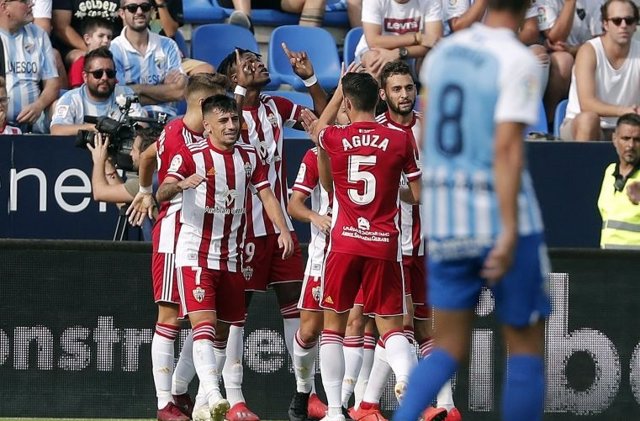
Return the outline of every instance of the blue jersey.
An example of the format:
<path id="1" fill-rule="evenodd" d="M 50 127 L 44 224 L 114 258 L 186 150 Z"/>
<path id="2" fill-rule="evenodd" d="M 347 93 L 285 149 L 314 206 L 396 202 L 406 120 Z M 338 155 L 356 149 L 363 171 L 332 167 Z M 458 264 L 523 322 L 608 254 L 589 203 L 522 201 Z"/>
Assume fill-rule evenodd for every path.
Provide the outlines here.
<path id="1" fill-rule="evenodd" d="M 514 33 L 506 29 L 494 29 L 476 23 L 470 28 L 455 34 L 442 41 L 429 56 L 421 75 L 421 80 L 427 91 L 426 138 L 422 141 L 423 173 L 423 220 L 425 224 L 430 256 L 452 258 L 478 256 L 483 249 L 492 245 L 501 231 L 501 220 L 494 179 L 495 126 L 502 122 L 518 122 L 527 125 L 536 122 L 540 98 L 540 67 L 532 53 L 518 41 Z M 520 236 L 541 233 L 543 229 L 541 216 L 529 174 L 525 169 L 522 174 L 521 189 L 518 195 L 518 229 Z"/>
<path id="2" fill-rule="evenodd" d="M 58 77 L 57 71 L 50 41 L 48 36 L 39 26 L 32 24 L 28 24 L 12 34 L 0 29 L 0 35 L 4 48 L 7 94 L 9 98 L 7 114 L 7 121 L 14 122 L 25 105 L 34 103 L 41 94 L 40 82 L 46 80 Z M 44 122 L 44 112 L 33 128 L 34 132 L 45 133 L 49 132 Z"/>
<path id="3" fill-rule="evenodd" d="M 117 96 L 135 96 L 134 92 L 130 88 L 123 86 L 115 86 L 114 91 L 110 97 L 102 101 L 98 102 L 89 97 L 86 84 L 84 84 L 78 88 L 66 92 L 58 101 L 56 105 L 54 114 L 52 117 L 51 126 L 64 124 L 71 125 L 83 124 L 85 115 L 95 117 L 106 116 L 119 121 L 122 114 L 116 102 Z M 146 116 L 146 113 L 138 103 L 134 103 L 131 107 L 129 115 L 134 116 Z"/>
<path id="4" fill-rule="evenodd" d="M 120 35 L 112 41 L 110 48 L 113 55 L 116 68 L 118 83 L 124 85 L 137 84 L 158 85 L 163 83 L 168 73 L 175 70 L 184 73 L 181 64 L 181 56 L 177 44 L 170 38 L 156 34 L 150 31 L 147 49 L 144 55 L 137 51 L 125 37 L 126 26 Z M 177 104 L 172 102 L 144 106 L 145 110 L 150 114 L 165 113 L 170 117 L 177 116 Z"/>

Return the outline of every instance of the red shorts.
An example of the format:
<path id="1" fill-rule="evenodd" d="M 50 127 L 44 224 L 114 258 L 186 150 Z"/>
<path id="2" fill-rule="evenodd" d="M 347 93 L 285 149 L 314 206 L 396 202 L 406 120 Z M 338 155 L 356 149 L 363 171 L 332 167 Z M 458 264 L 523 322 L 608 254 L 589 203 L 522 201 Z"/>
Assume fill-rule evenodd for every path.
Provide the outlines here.
<path id="1" fill-rule="evenodd" d="M 153 229 L 152 234 L 152 282 L 155 302 L 165 302 L 177 304 L 180 302 L 176 278 L 175 257 L 174 253 L 162 253 L 158 252 L 159 236 L 160 229 Z"/>
<path id="2" fill-rule="evenodd" d="M 362 289 L 362 287 L 360 287 L 354 301 L 354 307 L 355 305 L 359 306 L 363 306 L 364 304 L 364 295 Z"/>
<path id="3" fill-rule="evenodd" d="M 177 269 L 182 311 L 185 314 L 202 311 L 216 311 L 217 320 L 229 323 L 239 323 L 244 322 L 245 314 L 244 285 L 244 278 L 240 272 L 232 272 L 196 267 L 182 267 Z"/>
<path id="4" fill-rule="evenodd" d="M 383 316 L 402 315 L 406 313 L 404 283 L 401 263 L 369 257 L 334 252 L 330 251 L 327 257 L 323 282 L 323 294 L 321 306 L 327 309 L 331 309 L 339 313 L 348 311 L 353 307 L 356 295 L 362 285 L 363 294 L 363 314 L 368 315 L 372 314 Z"/>
<path id="5" fill-rule="evenodd" d="M 426 272 L 426 256 L 403 256 L 403 268 L 406 284 L 408 287 L 414 307 L 414 318 L 423 320 L 431 318 L 431 308 L 427 305 Z"/>
<path id="6" fill-rule="evenodd" d="M 294 251 L 291 257 L 285 260 L 282 259 L 282 249 L 278 247 L 278 234 L 274 234 L 258 237 L 245 239 L 244 247 L 243 266 L 243 273 L 246 280 L 245 289 L 248 291 L 254 291 L 265 292 L 268 286 L 284 283 L 301 282 L 304 276 L 302 255 L 297 237 L 294 232 L 291 233 L 294 244 Z"/>
<path id="7" fill-rule="evenodd" d="M 305 275 L 302 287 L 302 291 L 298 303 L 298 309 L 310 311 L 323 311 L 319 304 L 321 292 L 321 277 Z"/>

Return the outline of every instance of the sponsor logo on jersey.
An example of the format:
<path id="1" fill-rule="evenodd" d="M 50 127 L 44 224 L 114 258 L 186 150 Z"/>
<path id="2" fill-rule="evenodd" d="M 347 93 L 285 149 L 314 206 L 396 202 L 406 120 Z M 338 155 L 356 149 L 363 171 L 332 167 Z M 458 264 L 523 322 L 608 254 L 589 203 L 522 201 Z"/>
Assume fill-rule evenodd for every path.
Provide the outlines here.
<path id="1" fill-rule="evenodd" d="M 324 300 L 324 302 L 330 304 L 334 304 L 334 302 L 331 296 L 327 296 Z"/>
<path id="2" fill-rule="evenodd" d="M 207 175 L 208 177 L 211 176 L 215 176 L 216 174 L 215 168 L 213 167 L 212 167 L 207 171 Z"/>
<path id="3" fill-rule="evenodd" d="M 193 295 L 197 302 L 201 303 L 203 300 L 205 296 L 205 290 L 202 288 L 198 286 L 193 291 Z"/>
<path id="4" fill-rule="evenodd" d="M 359 217 L 357 221 L 358 223 L 358 227 L 359 229 L 367 231 L 370 230 L 370 223 L 367 219 L 363 217 Z"/>
<path id="5" fill-rule="evenodd" d="M 9 73 L 20 74 L 34 74 L 38 73 L 38 63 L 33 61 L 10 61 L 8 71 Z"/>

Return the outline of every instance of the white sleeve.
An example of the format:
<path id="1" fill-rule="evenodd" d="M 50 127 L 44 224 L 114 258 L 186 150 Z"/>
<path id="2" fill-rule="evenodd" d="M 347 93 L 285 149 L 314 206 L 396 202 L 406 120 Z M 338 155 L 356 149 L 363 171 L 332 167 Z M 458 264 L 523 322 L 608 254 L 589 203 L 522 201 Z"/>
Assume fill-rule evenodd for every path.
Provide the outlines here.
<path id="1" fill-rule="evenodd" d="M 383 15 L 382 4 L 383 0 L 363 0 L 362 5 L 362 22 L 370 23 L 379 25 L 383 25 L 383 21 L 384 17 Z"/>
<path id="2" fill-rule="evenodd" d="M 52 15 L 52 0 L 35 0 L 32 11 L 34 18 L 44 18 L 51 19 Z"/>
<path id="3" fill-rule="evenodd" d="M 442 21 L 443 19 L 442 3 L 441 0 L 427 0 L 423 2 L 422 12 L 424 17 L 424 22 Z"/>
<path id="4" fill-rule="evenodd" d="M 450 20 L 450 19 L 459 17 L 465 13 L 469 9 L 470 5 L 470 0 L 457 0 L 455 1 L 443 0 L 444 7 L 443 10 L 443 20 L 446 21 Z"/>
<path id="5" fill-rule="evenodd" d="M 541 100 L 541 68 L 533 54 L 528 51 L 502 59 L 500 81 L 500 90 L 495 112 L 495 122 L 517 122 L 529 125 L 535 123 L 538 118 L 538 112 Z"/>

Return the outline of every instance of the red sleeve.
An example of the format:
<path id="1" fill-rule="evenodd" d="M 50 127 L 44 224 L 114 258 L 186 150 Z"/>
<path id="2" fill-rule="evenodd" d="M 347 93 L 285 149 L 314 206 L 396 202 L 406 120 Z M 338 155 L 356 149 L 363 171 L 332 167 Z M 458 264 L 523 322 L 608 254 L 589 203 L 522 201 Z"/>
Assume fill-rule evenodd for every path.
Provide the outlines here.
<path id="1" fill-rule="evenodd" d="M 195 163 L 194 163 L 191 151 L 185 146 L 178 151 L 172 158 L 167 171 L 167 176 L 173 177 L 177 179 L 182 180 L 190 176 L 196 172 Z"/>
<path id="2" fill-rule="evenodd" d="M 319 142 L 320 146 L 328 152 L 332 151 L 334 147 L 336 140 L 341 138 L 340 134 L 341 128 L 334 126 L 326 126 L 319 134 Z"/>
<path id="3" fill-rule="evenodd" d="M 310 195 L 313 190 L 319 183 L 319 178 L 316 149 L 314 148 L 307 151 L 301 163 L 294 185 L 292 189 L 300 192 L 308 196 Z"/>
<path id="4" fill-rule="evenodd" d="M 291 127 L 297 123 L 300 119 L 301 109 L 302 111 L 303 107 L 296 104 L 287 99 L 282 97 L 275 96 L 271 98 L 274 100 L 277 109 L 283 120 L 283 125 L 286 127 Z"/>
<path id="5" fill-rule="evenodd" d="M 68 78 L 69 88 L 76 88 L 80 86 L 84 83 L 83 77 L 84 55 L 72 63 L 69 69 Z"/>
<path id="6" fill-rule="evenodd" d="M 405 142 L 405 155 L 406 159 L 403 171 L 406 176 L 408 181 L 413 181 L 421 177 L 421 171 L 419 167 L 418 162 L 416 159 L 416 150 L 415 150 L 411 140 L 408 135 L 404 132 Z"/>
<path id="7" fill-rule="evenodd" d="M 263 164 L 261 159 L 256 155 L 256 166 L 252 174 L 251 178 L 251 182 L 256 191 L 260 191 L 270 186 L 268 179 L 268 174 L 267 167 Z"/>

